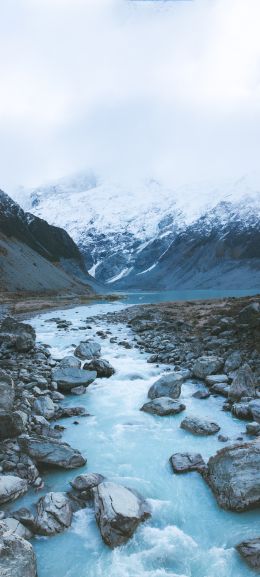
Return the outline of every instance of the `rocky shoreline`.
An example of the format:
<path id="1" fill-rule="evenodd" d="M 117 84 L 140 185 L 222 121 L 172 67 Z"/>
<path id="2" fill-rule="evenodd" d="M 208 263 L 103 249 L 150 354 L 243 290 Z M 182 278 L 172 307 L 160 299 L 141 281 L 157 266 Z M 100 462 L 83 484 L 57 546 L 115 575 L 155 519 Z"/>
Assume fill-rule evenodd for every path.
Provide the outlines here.
<path id="1" fill-rule="evenodd" d="M 37 345 L 35 332 L 32 326 L 7 317 L 0 325 L 0 567 L 3 577 L 36 577 L 37 572 L 35 555 L 29 540 L 35 535 L 51 536 L 70 527 L 74 511 L 93 505 L 97 522 L 104 542 L 112 548 L 124 543 L 132 536 L 138 525 L 151 515 L 148 505 L 140 495 L 121 485 L 116 484 L 96 473 L 79 474 L 64 493 L 47 492 L 32 508 L 15 509 L 15 500 L 31 488 L 37 490 L 44 487 L 44 476 L 49 467 L 72 469 L 86 465 L 86 456 L 61 440 L 64 427 L 58 424 L 59 419 L 67 417 L 87 418 L 88 414 L 82 406 L 67 407 L 63 403 L 66 394 L 74 394 L 76 399 L 96 378 L 111 377 L 114 371 L 108 360 L 102 358 L 100 342 L 90 339 L 84 340 L 74 349 L 74 354 L 59 361 L 52 358 L 48 345 Z M 169 457 L 174 475 L 194 471 L 201 474 L 212 490 L 221 508 L 239 512 L 258 507 L 260 503 L 260 297 L 135 306 L 91 320 L 94 327 L 103 318 L 111 329 L 105 332 L 96 331 L 101 340 L 108 339 L 126 349 L 135 347 L 150 354 L 147 362 L 169 366 L 158 380 L 149 388 L 147 402 L 140 409 L 159 417 L 181 413 L 186 408 L 181 399 L 182 384 L 191 379 L 199 380 L 202 385 L 195 394 L 202 401 L 210 395 L 223 396 L 223 410 L 245 422 L 246 432 L 235 445 L 219 433 L 219 442 L 227 444 L 205 463 L 200 454 L 176 453 Z M 219 429 L 216 413 L 216 422 L 185 414 L 180 426 L 194 435 L 218 435 Z M 260 537 L 256 534 L 253 540 L 238 544 L 238 551 L 253 569 L 260 570 Z M 113 335 L 113 326 L 119 323 L 129 327 L 132 337 L 123 340 Z M 70 330 L 70 323 L 54 317 L 54 330 Z"/>

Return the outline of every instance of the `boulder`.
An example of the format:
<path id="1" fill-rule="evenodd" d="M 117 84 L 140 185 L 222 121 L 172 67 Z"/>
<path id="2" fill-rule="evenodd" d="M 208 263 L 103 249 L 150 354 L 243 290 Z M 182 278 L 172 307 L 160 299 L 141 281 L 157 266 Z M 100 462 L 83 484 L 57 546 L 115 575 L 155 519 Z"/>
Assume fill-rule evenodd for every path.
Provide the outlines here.
<path id="1" fill-rule="evenodd" d="M 19 423 L 17 422 L 15 417 L 15 413 L 10 411 L 8 412 L 1 410 L 0 411 L 0 441 L 11 438 L 16 437 L 21 432 L 19 427 Z"/>
<path id="2" fill-rule="evenodd" d="M 241 351 L 233 351 L 226 359 L 224 367 L 225 372 L 229 373 L 238 369 L 242 363 L 242 356 L 240 352 Z"/>
<path id="3" fill-rule="evenodd" d="M 49 420 L 53 418 L 55 414 L 55 406 L 51 398 L 48 395 L 37 398 L 34 402 L 33 407 L 33 411 L 38 415 L 42 416 L 46 419 Z"/>
<path id="4" fill-rule="evenodd" d="M 214 422 L 194 416 L 190 416 L 185 418 L 181 423 L 180 427 L 194 434 L 199 435 L 212 435 L 217 433 L 221 428 Z"/>
<path id="5" fill-rule="evenodd" d="M 27 454 L 38 463 L 54 466 L 67 469 L 71 469 L 83 466 L 86 462 L 86 460 L 77 449 L 74 449 L 68 444 L 52 438 L 48 438 L 38 435 L 21 435 L 18 440 L 21 450 Z"/>
<path id="6" fill-rule="evenodd" d="M 53 380 L 57 382 L 59 389 L 65 392 L 70 392 L 74 388 L 80 386 L 84 386 L 86 387 L 92 383 L 95 379 L 97 375 L 95 371 L 88 371 L 75 368 L 61 368 L 57 367 L 59 368 L 54 369 L 52 373 Z"/>
<path id="7" fill-rule="evenodd" d="M 223 383 L 227 384 L 228 380 L 228 376 L 225 374 L 217 374 L 215 375 L 211 375 L 207 377 L 206 378 L 206 384 L 210 387 L 214 385 L 219 383 Z"/>
<path id="8" fill-rule="evenodd" d="M 36 558 L 31 544 L 23 538 L 9 532 L 8 526 L 3 524 L 0 530 L 0 573 L 1 577 L 37 577 Z"/>
<path id="9" fill-rule="evenodd" d="M 77 348 L 75 349 L 74 354 L 77 357 L 84 360 L 87 359 L 91 360 L 92 359 L 100 356 L 101 348 L 100 344 L 97 342 L 91 339 L 87 340 L 89 341 L 81 341 Z"/>
<path id="10" fill-rule="evenodd" d="M 80 369 L 81 367 L 81 361 L 74 356 L 70 355 L 72 356 L 67 356 L 65 357 L 59 362 L 58 367 L 61 368 L 76 368 Z"/>
<path id="11" fill-rule="evenodd" d="M 199 390 L 194 393 L 193 393 L 192 397 L 199 399 L 206 399 L 210 397 L 210 392 L 206 390 Z"/>
<path id="12" fill-rule="evenodd" d="M 12 501 L 23 495 L 28 489 L 27 481 L 17 476 L 7 475 L 0 475 L 0 505 L 7 502 Z"/>
<path id="13" fill-rule="evenodd" d="M 161 416 L 174 415 L 179 413 L 185 410 L 186 406 L 178 400 L 175 400 L 170 397 L 159 397 L 143 405 L 140 410 L 149 413 Z"/>
<path id="14" fill-rule="evenodd" d="M 120 485 L 110 482 L 102 482 L 93 490 L 94 494 L 94 502 L 96 518 L 103 539 L 106 544 L 113 548 L 126 543 L 133 534 L 141 522 L 145 521 L 150 516 L 150 512 L 146 502 L 141 497 L 131 490 Z"/>
<path id="15" fill-rule="evenodd" d="M 4 522 L 0 522 L 0 532 L 2 527 L 2 523 L 4 523 L 10 533 L 10 534 L 15 535 L 22 538 L 27 540 L 32 538 L 32 534 L 30 530 L 26 527 L 18 520 L 14 518 L 10 517 L 6 517 L 8 518 L 4 518 Z"/>
<path id="16" fill-rule="evenodd" d="M 105 480 L 105 479 L 101 474 L 95 473 L 90 473 L 86 474 L 83 474 L 78 476 L 70 482 L 72 488 L 80 492 L 84 491 L 88 491 L 99 485 L 99 484 Z"/>
<path id="17" fill-rule="evenodd" d="M 20 352 L 27 352 L 32 349 L 35 345 L 36 335 L 35 331 L 31 325 L 23 323 L 21 323 L 10 317 L 8 317 L 1 323 L 0 330 L 0 344 L 3 343 L 10 347 L 15 349 Z"/>
<path id="18" fill-rule="evenodd" d="M 260 441 L 256 440 L 250 442 L 226 447 L 222 449 L 209 459 L 208 466 L 207 480 L 215 495 L 220 506 L 226 509 L 234 511 L 243 511 L 260 506 Z"/>
<path id="19" fill-rule="evenodd" d="M 227 398 L 228 399 L 230 386 L 225 382 L 221 383 L 219 382 L 217 383 L 211 387 L 211 393 L 212 393 L 223 396 Z"/>
<path id="20" fill-rule="evenodd" d="M 243 397 L 255 397 L 255 378 L 253 373 L 249 365 L 245 364 L 239 368 L 238 372 L 231 385 L 229 391 L 229 398 L 233 401 L 239 401 Z"/>
<path id="21" fill-rule="evenodd" d="M 253 400 L 248 403 L 249 410 L 254 421 L 260 423 L 260 398 L 258 398 Z"/>
<path id="22" fill-rule="evenodd" d="M 200 453 L 174 453 L 170 458 L 170 462 L 175 473 L 184 473 L 194 471 L 200 472 L 206 469 L 206 465 Z"/>
<path id="23" fill-rule="evenodd" d="M 172 373 L 167 373 L 157 380 L 150 388 L 148 392 L 148 398 L 153 399 L 160 397 L 169 397 L 175 399 L 179 398 L 181 391 L 181 387 L 184 381 L 184 376 L 177 372 L 170 372 Z"/>
<path id="24" fill-rule="evenodd" d="M 208 376 L 221 371 L 224 365 L 224 361 L 221 357 L 213 356 L 203 356 L 197 359 L 193 367 L 193 376 L 202 379 L 206 379 Z"/>
<path id="25" fill-rule="evenodd" d="M 250 567 L 254 570 L 258 572 L 260 571 L 260 537 L 242 542 L 235 547 L 239 553 L 244 559 Z"/>
<path id="26" fill-rule="evenodd" d="M 35 520 L 35 533 L 42 535 L 49 536 L 54 535 L 63 531 L 71 525 L 73 511 L 70 499 L 65 493 L 59 492 L 50 492 L 40 499 L 36 505 L 37 513 Z"/>
<path id="27" fill-rule="evenodd" d="M 252 435 L 259 435 L 260 433 L 260 423 L 256 422 L 251 422 L 246 425 L 246 430 L 247 434 Z"/>
<path id="28" fill-rule="evenodd" d="M 239 322 L 243 324 L 248 324 L 253 327 L 258 326 L 260 321 L 260 304 L 257 302 L 253 302 L 248 305 L 241 310 L 239 314 Z"/>
<path id="29" fill-rule="evenodd" d="M 84 370 L 96 371 L 98 379 L 99 378 L 108 378 L 112 376 L 115 372 L 115 370 L 112 366 L 107 360 L 103 359 L 93 359 L 90 363 L 86 363 L 83 367 Z"/>
<path id="30" fill-rule="evenodd" d="M 249 407 L 249 403 L 247 402 L 237 402 L 239 403 L 234 403 L 232 406 L 231 411 L 233 415 L 234 416 L 240 419 L 246 420 L 250 420 L 252 419 L 252 415 Z"/>

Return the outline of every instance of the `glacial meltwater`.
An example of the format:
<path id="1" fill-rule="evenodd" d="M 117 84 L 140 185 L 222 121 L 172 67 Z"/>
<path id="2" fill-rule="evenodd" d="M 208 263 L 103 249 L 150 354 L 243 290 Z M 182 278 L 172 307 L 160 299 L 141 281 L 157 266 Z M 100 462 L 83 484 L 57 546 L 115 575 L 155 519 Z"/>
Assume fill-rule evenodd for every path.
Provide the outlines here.
<path id="1" fill-rule="evenodd" d="M 108 379 L 98 379 L 89 386 L 85 395 L 66 397 L 66 405 L 83 405 L 92 416 L 77 419 L 78 425 L 74 424 L 75 418 L 60 421 L 66 428 L 63 439 L 82 452 L 87 459 L 86 467 L 69 471 L 56 471 L 45 474 L 45 488 L 37 493 L 32 491 L 16 503 L 16 507 L 35 502 L 48 491 L 69 490 L 69 481 L 82 472 L 97 472 L 114 481 L 135 489 L 148 499 L 152 509 L 152 517 L 137 530 L 133 538 L 125 545 L 111 551 L 103 542 L 91 507 L 76 512 L 71 528 L 59 535 L 49 538 L 42 537 L 34 539 L 33 543 L 37 556 L 39 577 L 248 577 L 254 574 L 241 559 L 234 546 L 241 541 L 259 535 L 259 517 L 256 512 L 232 513 L 220 509 L 211 491 L 198 473 L 174 475 L 169 464 L 169 457 L 176 451 L 199 451 L 205 459 L 224 446 L 216 436 L 204 437 L 195 436 L 178 427 L 185 415 L 193 414 L 214 420 L 221 426 L 221 433 L 234 440 L 245 430 L 245 424 L 222 410 L 223 398 L 212 396 L 203 401 L 191 396 L 202 385 L 193 381 L 184 382 L 181 398 L 187 407 L 185 412 L 171 417 L 152 416 L 139 410 L 146 400 L 149 387 L 162 372 L 164 368 L 147 363 L 148 355 L 142 353 L 136 348 L 128 349 L 96 336 L 96 331 L 111 329 L 113 334 L 132 341 L 133 336 L 127 327 L 119 325 L 110 326 L 103 320 L 92 322 L 91 317 L 101 313 L 118 310 L 126 304 L 116 303 L 97 304 L 39 315 L 32 320 L 39 341 L 49 344 L 54 358 L 60 358 L 71 353 L 80 340 L 93 336 L 100 341 L 103 356 L 115 367 L 117 373 Z M 56 324 L 48 320 L 56 316 L 73 322 L 69 331 L 56 329 Z M 132 301 L 140 302 L 137 293 Z"/>

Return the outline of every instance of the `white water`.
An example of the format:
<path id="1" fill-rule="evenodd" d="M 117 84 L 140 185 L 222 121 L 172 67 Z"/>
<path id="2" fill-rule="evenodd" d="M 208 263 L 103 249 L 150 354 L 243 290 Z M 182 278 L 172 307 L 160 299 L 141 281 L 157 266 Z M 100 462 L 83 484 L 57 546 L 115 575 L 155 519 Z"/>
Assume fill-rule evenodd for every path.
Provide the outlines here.
<path id="1" fill-rule="evenodd" d="M 64 533 L 52 538 L 40 538 L 33 540 L 38 559 L 39 577 L 248 577 L 253 574 L 243 562 L 234 549 L 235 544 L 246 538 L 255 537 L 259 532 L 259 519 L 254 512 L 235 514 L 220 509 L 206 484 L 197 473 L 176 476 L 172 472 L 168 462 L 170 455 L 177 451 L 199 451 L 206 459 L 223 445 L 215 436 L 206 438 L 194 436 L 179 428 L 180 421 L 189 413 L 211 418 L 219 423 L 222 433 L 234 439 L 245 429 L 245 425 L 221 410 L 223 399 L 211 397 L 207 400 L 193 399 L 192 394 L 200 385 L 188 382 L 183 386 L 182 399 L 187 407 L 186 413 L 171 417 L 158 417 L 142 413 L 139 409 L 145 401 L 148 389 L 163 369 L 147 363 L 147 356 L 136 349 L 127 350 L 106 340 L 100 340 L 102 347 L 102 356 L 108 359 L 116 369 L 116 374 L 109 379 L 99 379 L 87 389 L 87 393 L 80 397 L 67 397 L 66 404 L 84 405 L 92 417 L 78 419 L 79 425 L 73 425 L 74 418 L 61 421 L 67 428 L 63 438 L 84 454 L 88 460 L 87 466 L 79 470 L 47 474 L 43 493 L 52 490 L 67 490 L 69 481 L 81 472 L 88 471 L 98 472 L 118 482 L 137 489 L 150 501 L 153 512 L 152 518 L 138 529 L 134 537 L 128 544 L 113 551 L 104 545 L 97 528 L 92 509 L 85 509 L 75 514 L 72 527 Z M 120 308 L 120 304 L 99 304 L 91 306 L 41 315 L 33 319 L 32 323 L 37 331 L 38 339 L 51 345 L 53 357 L 61 357 L 72 352 L 79 341 L 95 334 L 96 330 L 110 328 L 122 338 L 132 338 L 127 328 L 116 325 L 109 327 L 100 322 L 98 327 L 92 323 L 92 329 L 84 330 L 56 331 L 56 325 L 45 320 L 57 316 L 73 321 L 73 329 L 86 324 L 86 318 L 96 314 Z M 32 497 L 27 495 L 18 504 L 28 504 Z M 38 501 L 39 493 L 33 495 L 33 500 Z"/>

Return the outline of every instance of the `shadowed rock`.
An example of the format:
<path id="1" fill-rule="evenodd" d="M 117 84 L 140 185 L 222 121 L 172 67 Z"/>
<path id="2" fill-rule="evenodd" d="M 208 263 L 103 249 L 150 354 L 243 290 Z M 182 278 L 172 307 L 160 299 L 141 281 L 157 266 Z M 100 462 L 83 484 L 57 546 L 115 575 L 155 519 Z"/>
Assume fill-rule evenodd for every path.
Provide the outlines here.
<path id="1" fill-rule="evenodd" d="M 210 375 L 217 373 L 223 368 L 224 362 L 222 358 L 213 355 L 211 356 L 203 356 L 197 359 L 194 365 L 193 370 L 193 375 L 201 379 L 206 379 Z"/>
<path id="2" fill-rule="evenodd" d="M 40 463 L 54 466 L 67 469 L 71 469 L 83 466 L 86 462 L 86 460 L 77 449 L 74 449 L 68 444 L 55 439 L 45 437 L 38 435 L 28 436 L 27 434 L 19 437 L 18 441 L 22 450 L 38 463 Z"/>
<path id="3" fill-rule="evenodd" d="M 69 392 L 72 389 L 79 386 L 84 386 L 86 387 L 92 383 L 95 379 L 98 374 L 94 371 L 88 371 L 75 368 L 58 368 L 53 370 L 52 377 L 53 375 L 53 380 L 57 382 L 59 389 L 65 392 Z"/>
<path id="4" fill-rule="evenodd" d="M 174 453 L 170 458 L 170 462 L 175 473 L 184 473 L 194 471 L 202 472 L 201 471 L 206 469 L 206 465 L 200 453 Z"/>
<path id="5" fill-rule="evenodd" d="M 153 400 L 143 405 L 140 410 L 148 413 L 155 414 L 161 416 L 174 415 L 179 413 L 185 410 L 186 406 L 182 403 L 169 397 L 160 397 Z"/>
<path id="6" fill-rule="evenodd" d="M 249 365 L 245 364 L 245 365 L 241 367 L 238 371 L 236 376 L 231 385 L 229 391 L 229 398 L 233 401 L 239 401 L 243 397 L 255 397 L 255 378 L 253 373 Z"/>
<path id="7" fill-rule="evenodd" d="M 90 340 L 84 342 L 82 341 L 76 348 L 74 352 L 75 356 L 79 358 L 84 360 L 87 359 L 92 359 L 100 356 L 101 348 L 101 347 L 99 343 L 95 341 L 90 339 Z"/>
<path id="8" fill-rule="evenodd" d="M 115 370 L 112 366 L 107 360 L 103 359 L 95 359 L 90 362 L 91 363 L 86 363 L 83 367 L 84 370 L 96 371 L 98 379 L 99 378 L 108 378 L 112 376 L 115 372 Z"/>
<path id="9" fill-rule="evenodd" d="M 31 544 L 24 539 L 14 534 L 10 534 L 9 527 L 3 523 L 1 523 L 0 532 L 0 573 L 1 577 L 37 577 L 36 558 Z"/>
<path id="10" fill-rule="evenodd" d="M 250 567 L 258 572 L 260 571 L 260 537 L 242 542 L 236 546 L 237 550 L 247 563 Z"/>
<path id="11" fill-rule="evenodd" d="M 192 417 L 187 417 L 182 421 L 180 427 L 196 435 L 212 435 L 217 433 L 220 429 L 219 425 L 214 422 L 196 417 L 190 416 Z"/>
<path id="12" fill-rule="evenodd" d="M 184 380 L 183 375 L 177 372 L 172 372 L 164 375 L 153 384 L 150 388 L 148 392 L 148 398 L 153 399 L 160 397 L 169 397 L 175 399 L 179 398 L 181 391 L 181 387 Z"/>

